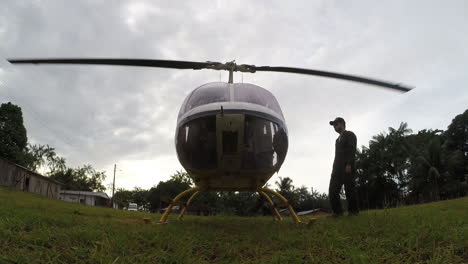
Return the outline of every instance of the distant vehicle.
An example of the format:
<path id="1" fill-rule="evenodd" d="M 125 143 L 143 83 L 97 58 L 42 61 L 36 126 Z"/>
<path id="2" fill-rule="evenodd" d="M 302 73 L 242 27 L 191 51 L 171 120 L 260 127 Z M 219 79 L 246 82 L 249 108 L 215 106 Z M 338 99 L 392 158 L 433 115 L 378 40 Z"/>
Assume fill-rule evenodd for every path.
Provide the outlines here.
<path id="1" fill-rule="evenodd" d="M 126 210 L 131 211 L 138 211 L 138 205 L 135 203 L 129 203 L 128 209 Z"/>

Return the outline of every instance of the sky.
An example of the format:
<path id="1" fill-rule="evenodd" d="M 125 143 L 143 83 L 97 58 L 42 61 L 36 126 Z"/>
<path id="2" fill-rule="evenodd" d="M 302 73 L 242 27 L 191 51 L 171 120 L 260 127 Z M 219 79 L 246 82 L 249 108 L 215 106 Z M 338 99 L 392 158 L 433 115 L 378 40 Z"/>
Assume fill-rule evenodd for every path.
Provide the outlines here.
<path id="1" fill-rule="evenodd" d="M 107 171 L 105 185 L 111 184 L 114 164 L 117 164 L 116 187 L 130 189 L 135 187 L 150 188 L 182 168 L 177 158 L 174 146 L 176 119 L 181 103 L 191 90 L 207 82 L 227 81 L 228 73 L 206 70 L 199 71 L 133 67 L 53 65 L 43 66 L 21 66 L 8 64 L 6 58 L 69 57 L 106 57 L 228 62 L 234 60 L 241 64 L 299 67 L 353 74 L 410 85 L 416 88 L 405 94 L 368 85 L 310 76 L 282 73 L 236 73 L 233 81 L 257 84 L 273 92 L 281 106 L 289 129 L 289 151 L 281 170 L 268 181 L 272 187 L 279 176 L 292 178 L 295 186 L 311 187 L 321 192 L 327 192 L 334 155 L 334 145 L 337 135 L 327 121 L 339 116 L 346 119 L 348 129 L 357 135 L 359 147 L 367 145 L 371 137 L 405 121 L 414 132 L 423 129 L 446 129 L 453 118 L 468 109 L 468 1 L 184 1 L 33 1 L 5 0 L 0 4 L 0 103 L 12 102 L 22 107 L 29 143 L 53 146 L 59 155 L 66 158 L 67 165 L 73 167 L 90 164 L 98 170 Z"/>

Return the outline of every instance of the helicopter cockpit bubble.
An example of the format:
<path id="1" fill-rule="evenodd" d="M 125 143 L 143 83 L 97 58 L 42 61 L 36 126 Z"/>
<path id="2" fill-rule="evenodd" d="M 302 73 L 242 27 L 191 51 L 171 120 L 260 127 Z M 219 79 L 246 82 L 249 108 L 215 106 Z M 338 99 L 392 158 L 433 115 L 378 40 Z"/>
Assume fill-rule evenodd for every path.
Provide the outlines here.
<path id="1" fill-rule="evenodd" d="M 194 90 L 185 100 L 181 107 L 178 120 L 178 129 L 176 133 L 176 148 L 180 162 L 187 171 L 201 175 L 206 175 L 210 172 L 222 175 L 253 175 L 260 172 L 264 181 L 269 179 L 274 172 L 278 171 L 285 159 L 288 146 L 287 130 L 281 109 L 275 97 L 267 90 L 258 86 L 250 84 L 208 83 Z"/>

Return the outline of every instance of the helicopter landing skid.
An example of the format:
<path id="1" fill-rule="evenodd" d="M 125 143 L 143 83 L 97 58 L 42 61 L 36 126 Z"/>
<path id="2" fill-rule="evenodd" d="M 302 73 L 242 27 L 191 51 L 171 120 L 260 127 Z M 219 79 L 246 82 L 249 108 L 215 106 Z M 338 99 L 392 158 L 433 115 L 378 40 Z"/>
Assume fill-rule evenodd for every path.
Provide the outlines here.
<path id="1" fill-rule="evenodd" d="M 302 223 L 294 210 L 286 198 L 279 193 L 275 191 L 268 188 L 260 188 L 256 190 L 259 194 L 265 198 L 272 208 L 272 210 L 274 213 L 275 220 L 282 221 L 282 218 L 275 204 L 267 193 L 269 193 L 279 198 L 287 207 L 294 222 L 297 223 Z M 171 212 L 173 207 L 177 202 L 188 194 L 192 194 L 185 205 L 180 214 L 178 218 L 180 221 L 183 217 L 188 207 L 193 200 L 202 190 L 202 189 L 198 187 L 194 187 L 182 192 L 173 199 L 167 209 L 161 217 L 158 224 L 162 224 L 167 222 L 167 219 Z"/>
<path id="2" fill-rule="evenodd" d="M 271 189 L 267 188 L 260 188 L 257 190 L 261 193 L 269 193 L 273 195 L 278 197 L 279 199 L 283 201 L 283 202 L 287 207 L 294 222 L 297 223 L 301 223 L 301 221 L 291 205 L 290 205 L 288 201 L 284 196 L 277 192 Z M 272 201 L 271 201 L 270 205 L 272 205 L 277 216 L 277 218 L 280 217 L 279 219 L 280 221 L 282 220 L 276 207 Z"/>
<path id="3" fill-rule="evenodd" d="M 185 213 L 187 209 L 190 205 L 193 200 L 201 191 L 197 191 L 195 192 L 194 192 L 185 205 L 180 213 L 179 217 L 177 218 L 180 220 L 182 220 Z"/>
<path id="4" fill-rule="evenodd" d="M 161 217 L 159 222 L 160 224 L 165 223 L 166 223 L 168 217 L 172 210 L 172 207 L 182 198 L 187 195 L 191 193 L 197 192 L 201 191 L 199 187 L 194 187 L 189 189 L 188 189 L 179 194 L 173 199 L 168 207 L 164 213 Z"/>
<path id="5" fill-rule="evenodd" d="M 274 216 L 275 220 L 282 221 L 282 218 L 278 210 L 276 205 L 268 195 L 264 192 L 260 190 L 259 189 L 258 193 L 265 198 L 271 207 L 274 214 Z"/>

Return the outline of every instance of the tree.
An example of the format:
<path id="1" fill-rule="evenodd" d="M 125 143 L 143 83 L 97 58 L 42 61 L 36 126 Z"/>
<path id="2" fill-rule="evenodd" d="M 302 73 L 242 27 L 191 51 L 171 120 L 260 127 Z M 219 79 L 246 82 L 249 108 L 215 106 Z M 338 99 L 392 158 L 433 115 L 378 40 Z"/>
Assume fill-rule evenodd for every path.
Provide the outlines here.
<path id="1" fill-rule="evenodd" d="M 132 191 L 124 189 L 125 188 L 118 188 L 114 195 L 113 200 L 113 202 L 117 204 L 119 207 L 120 208 L 128 207 L 129 203 L 132 203 L 133 201 L 133 195 Z"/>
<path id="2" fill-rule="evenodd" d="M 170 176 L 172 181 L 178 182 L 186 185 L 190 186 L 190 187 L 194 185 L 192 178 L 191 178 L 187 172 L 181 171 L 175 171 L 177 172 Z"/>
<path id="3" fill-rule="evenodd" d="M 411 183 L 410 188 L 412 198 L 418 201 L 431 201 L 457 197 L 466 194 L 467 186 L 463 178 L 464 164 L 463 155 L 460 150 L 451 151 L 444 148 L 443 142 L 444 138 L 440 135 L 433 135 L 433 137 L 420 154 L 413 157 L 413 165 L 410 170 L 411 176 Z"/>
<path id="4" fill-rule="evenodd" d="M 356 168 L 357 178 L 357 186 L 360 208 L 381 208 L 389 206 L 396 206 L 404 196 L 407 188 L 408 180 L 409 153 L 405 147 L 405 138 L 411 131 L 403 121 L 397 129 L 390 127 L 388 133 L 380 133 L 372 138 L 369 143 L 369 147 L 362 147 L 362 150 L 357 152 Z"/>
<path id="5" fill-rule="evenodd" d="M 300 199 L 299 194 L 294 186 L 292 182 L 292 179 L 288 177 L 279 177 L 279 181 L 274 182 L 277 186 L 277 187 L 276 191 L 282 195 L 287 199 L 289 203 L 292 207 L 296 208 L 298 204 Z M 276 196 L 274 199 L 276 200 Z M 283 204 L 282 202 L 279 204 Z"/>
<path id="6" fill-rule="evenodd" d="M 92 166 L 88 164 L 89 165 L 84 165 L 83 167 L 79 167 L 75 169 L 74 170 L 78 178 L 85 178 L 88 184 L 89 188 L 93 191 L 97 191 L 102 192 L 106 190 L 106 188 L 103 184 L 103 182 L 106 178 L 105 172 L 103 171 L 99 171 L 95 170 Z"/>
<path id="7" fill-rule="evenodd" d="M 86 166 L 75 168 L 77 169 L 68 168 L 64 170 L 60 170 L 55 172 L 50 175 L 50 178 L 65 185 L 61 188 L 67 190 L 90 191 L 98 191 L 102 192 L 106 190 L 106 189 L 102 182 L 104 181 L 106 177 L 105 172 L 96 171 L 91 165 L 84 165 Z"/>
<path id="8" fill-rule="evenodd" d="M 456 116 L 448 127 L 445 135 L 447 139 L 446 146 L 448 150 L 457 150 L 461 151 L 466 159 L 468 159 L 468 108 L 464 113 Z"/>
<path id="9" fill-rule="evenodd" d="M 299 188 L 295 188 L 295 192 L 298 199 L 295 209 L 299 211 L 303 211 L 321 208 L 322 209 L 330 209 L 330 206 L 328 196 L 326 193 L 320 193 L 312 188 L 310 188 L 310 193 L 306 186 L 302 186 Z"/>
<path id="10" fill-rule="evenodd" d="M 142 210 L 146 211 L 150 209 L 149 196 L 149 190 L 147 190 L 137 187 L 135 187 L 131 193 L 132 195 L 131 200 L 132 202 L 137 204 L 139 208 L 140 209 L 144 209 Z"/>
<path id="11" fill-rule="evenodd" d="M 227 215 L 248 216 L 252 216 L 256 215 L 261 211 L 263 207 L 263 203 L 258 194 L 251 192 L 222 192 L 218 194 L 221 206 L 221 213 Z"/>
<path id="12" fill-rule="evenodd" d="M 144 210 L 146 211 L 150 209 L 149 196 L 149 190 L 147 190 L 137 187 L 136 187 L 132 190 L 128 190 L 121 188 L 117 189 L 117 190 L 114 195 L 113 200 L 120 208 L 128 207 L 129 203 L 136 203 L 138 206 L 139 210 Z"/>
<path id="13" fill-rule="evenodd" d="M 150 210 L 154 212 L 158 210 L 163 207 L 167 206 L 174 197 L 183 191 L 186 190 L 192 186 L 192 181 L 187 172 L 178 171 L 174 174 L 173 174 L 169 180 L 159 182 L 157 186 L 150 189 L 148 194 L 149 206 Z M 184 202 L 189 198 L 184 197 Z"/>
<path id="14" fill-rule="evenodd" d="M 47 145 L 32 145 L 28 144 L 27 151 L 32 158 L 29 164 L 28 163 L 28 168 L 34 171 L 39 172 L 41 168 L 46 171 L 45 174 L 51 175 L 58 171 L 62 171 L 66 170 L 65 159 L 56 155 L 55 149 Z"/>
<path id="15" fill-rule="evenodd" d="M 23 115 L 20 107 L 9 102 L 8 103 L 0 105 L 0 157 L 23 166 L 27 166 L 28 162 L 32 158 L 25 153 L 27 145 L 27 133 L 23 123 Z"/>
<path id="16" fill-rule="evenodd" d="M 447 139 L 444 147 L 450 151 L 459 151 L 463 155 L 464 163 L 464 168 L 463 172 L 459 174 L 459 181 L 464 182 L 466 185 L 468 182 L 468 109 L 462 114 L 458 115 L 454 118 L 444 134 Z"/>

